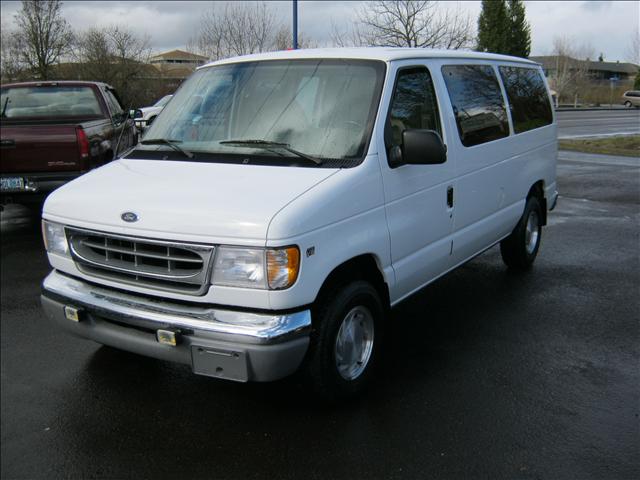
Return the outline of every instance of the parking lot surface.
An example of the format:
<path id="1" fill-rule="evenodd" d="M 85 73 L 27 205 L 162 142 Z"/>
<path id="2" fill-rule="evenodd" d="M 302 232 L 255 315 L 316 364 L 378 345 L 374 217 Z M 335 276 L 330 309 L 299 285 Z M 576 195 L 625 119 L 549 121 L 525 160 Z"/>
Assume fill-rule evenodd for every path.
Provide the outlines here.
<path id="1" fill-rule="evenodd" d="M 540 254 L 531 273 L 513 274 L 505 270 L 496 247 L 421 291 L 394 310 L 384 369 L 377 383 L 360 399 L 338 406 L 320 405 L 309 396 L 296 378 L 271 384 L 235 384 L 192 375 L 188 367 L 125 353 L 66 335 L 44 320 L 39 304 L 39 284 L 49 269 L 43 250 L 37 218 L 18 205 L 2 212 L 1 275 L 1 478 L 285 478 L 635 479 L 640 478 L 639 374 L 640 350 L 640 161 L 630 158 L 622 159 L 562 152 L 558 170 L 561 199 L 544 232 Z"/>

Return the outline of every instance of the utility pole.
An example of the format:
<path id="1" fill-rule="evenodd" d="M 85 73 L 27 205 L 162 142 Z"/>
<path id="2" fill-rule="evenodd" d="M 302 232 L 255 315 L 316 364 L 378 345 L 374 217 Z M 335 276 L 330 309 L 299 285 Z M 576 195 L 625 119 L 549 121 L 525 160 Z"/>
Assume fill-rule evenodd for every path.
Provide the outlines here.
<path id="1" fill-rule="evenodd" d="M 293 0 L 293 29 L 292 27 L 293 35 L 293 49 L 298 49 L 298 18 L 297 0 Z"/>

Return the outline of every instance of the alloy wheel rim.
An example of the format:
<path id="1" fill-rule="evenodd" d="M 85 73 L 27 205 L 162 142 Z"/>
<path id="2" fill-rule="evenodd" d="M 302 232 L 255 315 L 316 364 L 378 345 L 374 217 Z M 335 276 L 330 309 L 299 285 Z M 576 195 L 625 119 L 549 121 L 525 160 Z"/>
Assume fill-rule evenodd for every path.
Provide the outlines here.
<path id="1" fill-rule="evenodd" d="M 526 250 L 528 254 L 532 254 L 536 249 L 539 238 L 539 230 L 540 226 L 537 212 L 531 211 L 527 220 L 526 228 L 525 233 L 525 242 Z"/>
<path id="2" fill-rule="evenodd" d="M 365 370 L 370 359 L 373 350 L 374 332 L 374 322 L 372 314 L 366 307 L 360 305 L 351 309 L 344 318 L 337 335 L 334 351 L 334 355 L 337 369 L 341 377 L 347 380 L 354 380 L 360 376 Z"/>

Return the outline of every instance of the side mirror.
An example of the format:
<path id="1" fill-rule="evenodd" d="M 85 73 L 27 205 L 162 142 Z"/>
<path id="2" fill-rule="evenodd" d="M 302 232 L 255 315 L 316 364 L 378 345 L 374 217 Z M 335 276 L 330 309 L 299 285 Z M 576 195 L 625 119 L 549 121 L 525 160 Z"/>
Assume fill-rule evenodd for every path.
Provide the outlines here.
<path id="1" fill-rule="evenodd" d="M 435 130 L 417 129 L 407 129 L 402 132 L 402 148 L 392 147 L 389 153 L 389 161 L 392 167 L 396 167 L 405 164 L 421 165 L 438 164 L 446 163 L 446 148 L 439 134 Z"/>
<path id="2" fill-rule="evenodd" d="M 112 116 L 112 120 L 115 125 L 120 125 L 125 119 L 125 114 L 123 113 L 116 113 Z"/>

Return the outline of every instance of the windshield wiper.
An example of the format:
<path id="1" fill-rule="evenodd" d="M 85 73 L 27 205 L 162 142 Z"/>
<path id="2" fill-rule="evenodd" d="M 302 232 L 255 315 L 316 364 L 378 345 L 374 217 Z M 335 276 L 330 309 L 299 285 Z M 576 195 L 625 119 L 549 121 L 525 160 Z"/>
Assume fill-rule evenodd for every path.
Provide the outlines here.
<path id="1" fill-rule="evenodd" d="M 143 139 L 140 143 L 144 145 L 166 145 L 189 158 L 195 158 L 193 153 L 178 146 L 177 144 L 182 142 L 179 140 L 172 140 L 161 138 L 155 138 L 153 139 Z"/>
<path id="2" fill-rule="evenodd" d="M 318 165 L 322 165 L 322 160 L 294 149 L 290 148 L 289 144 L 264 140 L 254 139 L 239 139 L 235 140 L 219 141 L 220 144 L 228 145 L 249 146 L 257 148 L 280 148 L 299 157 L 310 161 Z"/>

